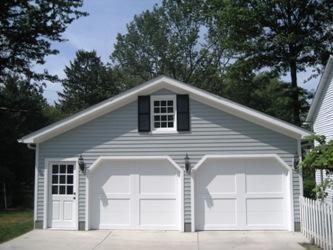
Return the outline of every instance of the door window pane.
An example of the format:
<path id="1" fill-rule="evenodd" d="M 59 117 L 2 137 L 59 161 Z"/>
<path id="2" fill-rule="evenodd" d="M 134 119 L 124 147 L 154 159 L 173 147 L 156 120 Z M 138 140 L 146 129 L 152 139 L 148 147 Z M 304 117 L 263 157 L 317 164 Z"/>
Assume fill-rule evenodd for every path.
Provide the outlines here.
<path id="1" fill-rule="evenodd" d="M 65 183 L 66 176 L 64 175 L 60 175 L 60 182 L 58 183 L 62 184 L 66 184 Z"/>
<path id="2" fill-rule="evenodd" d="M 65 186 L 59 186 L 59 194 L 65 194 Z"/>
<path id="3" fill-rule="evenodd" d="M 52 165 L 52 173 L 58 173 L 58 165 Z"/>
<path id="4" fill-rule="evenodd" d="M 73 173 L 74 167 L 73 165 L 67 165 L 67 173 Z"/>
<path id="5" fill-rule="evenodd" d="M 57 186 L 52 186 L 52 194 L 58 194 L 58 186 L 56 185 Z"/>
<path id="6" fill-rule="evenodd" d="M 73 186 L 68 185 L 67 188 L 67 194 L 73 194 Z"/>
<path id="7" fill-rule="evenodd" d="M 52 175 L 52 184 L 58 184 L 58 175 Z"/>
<path id="8" fill-rule="evenodd" d="M 67 184 L 73 184 L 73 175 L 68 175 L 67 178 Z"/>

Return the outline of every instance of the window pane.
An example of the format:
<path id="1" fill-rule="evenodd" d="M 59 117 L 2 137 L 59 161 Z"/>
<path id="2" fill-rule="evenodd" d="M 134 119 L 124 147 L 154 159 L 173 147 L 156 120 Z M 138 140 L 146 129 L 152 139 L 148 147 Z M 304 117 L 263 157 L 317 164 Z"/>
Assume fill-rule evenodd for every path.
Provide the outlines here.
<path id="1" fill-rule="evenodd" d="M 68 175 L 67 178 L 67 184 L 73 184 L 73 175 Z"/>
<path id="2" fill-rule="evenodd" d="M 168 107 L 168 113 L 173 113 L 173 107 Z"/>
<path id="3" fill-rule="evenodd" d="M 67 186 L 67 194 L 73 194 L 73 186 Z"/>
<path id="4" fill-rule="evenodd" d="M 60 173 L 66 173 L 66 165 L 60 165 Z"/>
<path id="5" fill-rule="evenodd" d="M 174 101 L 170 100 L 167 102 L 168 106 L 173 106 L 173 102 Z"/>
<path id="6" fill-rule="evenodd" d="M 173 115 L 169 115 L 168 117 L 168 121 L 173 121 Z"/>
<path id="7" fill-rule="evenodd" d="M 65 177 L 67 176 L 63 175 L 60 175 L 60 182 L 58 183 L 63 184 L 65 184 Z"/>
<path id="8" fill-rule="evenodd" d="M 159 106 L 159 101 L 154 101 L 154 106 Z"/>
<path id="9" fill-rule="evenodd" d="M 164 107 L 161 108 L 161 113 L 166 113 L 166 108 Z"/>
<path id="10" fill-rule="evenodd" d="M 52 186 L 52 194 L 58 194 L 58 186 Z"/>
<path id="11" fill-rule="evenodd" d="M 73 165 L 67 165 L 67 173 L 73 173 L 74 167 Z"/>
<path id="12" fill-rule="evenodd" d="M 154 119 L 155 121 L 159 121 L 160 120 L 160 116 L 156 115 L 155 114 Z"/>
<path id="13" fill-rule="evenodd" d="M 162 129 L 163 128 L 167 127 L 167 123 L 166 122 L 162 122 L 161 125 Z"/>
<path id="14" fill-rule="evenodd" d="M 65 186 L 59 186 L 59 194 L 65 194 Z"/>
<path id="15" fill-rule="evenodd" d="M 57 184 L 58 182 L 58 175 L 52 175 L 52 184 Z"/>
<path id="16" fill-rule="evenodd" d="M 168 120 L 167 119 L 167 117 L 168 116 L 165 115 L 161 116 L 161 120 L 164 121 Z"/>
<path id="17" fill-rule="evenodd" d="M 58 165 L 52 165 L 52 173 L 58 173 Z"/>
<path id="18" fill-rule="evenodd" d="M 166 106 L 166 101 L 161 101 L 161 106 Z"/>
<path id="19" fill-rule="evenodd" d="M 154 113 L 160 113 L 160 108 L 154 108 Z"/>
<path id="20" fill-rule="evenodd" d="M 155 122 L 154 125 L 155 128 L 160 128 L 160 122 Z"/>
<path id="21" fill-rule="evenodd" d="M 173 127 L 173 122 L 168 122 L 168 127 L 172 127 L 171 128 Z"/>

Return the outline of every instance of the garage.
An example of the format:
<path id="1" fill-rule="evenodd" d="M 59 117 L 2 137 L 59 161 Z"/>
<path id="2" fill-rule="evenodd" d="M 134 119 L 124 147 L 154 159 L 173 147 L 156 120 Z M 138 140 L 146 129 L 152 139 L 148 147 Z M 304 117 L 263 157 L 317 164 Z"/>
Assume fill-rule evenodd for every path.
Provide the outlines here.
<path id="1" fill-rule="evenodd" d="M 89 181 L 89 224 L 91 229 L 143 229 L 166 230 L 181 230 L 182 208 L 182 173 L 178 167 L 170 157 L 101 157 L 91 169 L 88 175 Z"/>
<path id="2" fill-rule="evenodd" d="M 292 208 L 290 188 L 290 169 L 277 155 L 245 156 L 206 156 L 197 164 L 193 171 L 194 179 L 194 190 L 195 230 L 291 230 L 291 214 Z"/>

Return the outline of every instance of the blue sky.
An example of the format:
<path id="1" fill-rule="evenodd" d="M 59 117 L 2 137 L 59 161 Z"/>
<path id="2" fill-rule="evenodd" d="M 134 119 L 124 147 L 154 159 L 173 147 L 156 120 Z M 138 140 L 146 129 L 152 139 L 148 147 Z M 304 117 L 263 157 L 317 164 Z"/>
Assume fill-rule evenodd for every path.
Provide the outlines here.
<path id="1" fill-rule="evenodd" d="M 146 9 L 152 9 L 155 4 L 159 4 L 162 0 L 85 0 L 83 8 L 90 15 L 86 17 L 82 17 L 71 24 L 63 35 L 69 41 L 62 43 L 54 43 L 53 47 L 58 49 L 60 53 L 46 58 L 46 63 L 41 67 L 37 67 L 37 69 L 42 69 L 46 68 L 51 74 L 56 74 L 60 77 L 64 77 L 63 70 L 75 56 L 75 52 L 79 49 L 92 50 L 96 50 L 98 55 L 102 58 L 103 61 L 107 61 L 112 51 L 118 33 L 126 33 L 126 24 L 132 20 L 135 14 L 139 14 Z M 54 103 L 58 98 L 57 92 L 62 90 L 61 83 L 49 83 L 46 88 L 44 94 L 50 104 Z M 308 72 L 299 74 L 300 85 L 308 89 L 315 89 L 319 79 L 315 79 L 305 84 L 301 83 L 310 76 Z M 283 80 L 289 81 L 289 74 Z"/>
<path id="2" fill-rule="evenodd" d="M 89 16 L 80 18 L 72 23 L 67 29 L 63 35 L 68 41 L 61 43 L 54 43 L 53 47 L 59 49 L 59 54 L 46 57 L 46 63 L 42 66 L 36 67 L 38 70 L 46 68 L 51 74 L 56 74 L 60 77 L 64 77 L 64 73 L 63 70 L 75 56 L 75 52 L 79 49 L 92 50 L 96 50 L 101 59 L 106 62 L 113 49 L 113 44 L 115 43 L 117 34 L 126 32 L 126 24 L 132 20 L 135 14 L 140 14 L 143 10 L 152 9 L 154 5 L 160 3 L 160 0 L 84 0 L 83 10 L 89 12 Z M 44 95 L 51 104 L 58 99 L 57 92 L 62 90 L 61 83 L 49 83 L 44 91 Z"/>

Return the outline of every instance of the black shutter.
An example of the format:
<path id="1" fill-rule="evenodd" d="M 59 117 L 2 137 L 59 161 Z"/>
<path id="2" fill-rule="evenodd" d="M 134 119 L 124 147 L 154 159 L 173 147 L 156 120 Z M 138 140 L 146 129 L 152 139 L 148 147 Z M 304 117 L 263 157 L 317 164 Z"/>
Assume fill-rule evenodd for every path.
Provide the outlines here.
<path id="1" fill-rule="evenodd" d="M 177 130 L 180 131 L 190 131 L 190 124 L 189 105 L 189 96 L 187 95 L 177 95 Z"/>
<path id="2" fill-rule="evenodd" d="M 149 132 L 150 130 L 150 96 L 139 96 L 138 99 L 138 131 L 141 132 Z"/>

